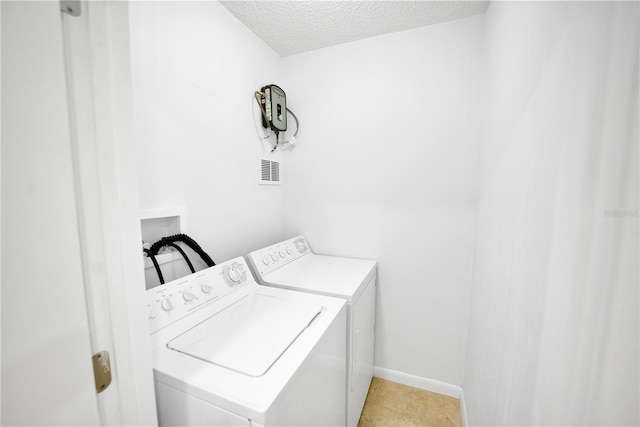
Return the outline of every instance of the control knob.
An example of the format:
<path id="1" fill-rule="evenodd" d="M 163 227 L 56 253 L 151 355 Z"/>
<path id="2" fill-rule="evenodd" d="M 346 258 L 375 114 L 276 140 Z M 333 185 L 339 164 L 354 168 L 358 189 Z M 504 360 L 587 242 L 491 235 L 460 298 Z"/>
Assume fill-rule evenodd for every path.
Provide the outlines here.
<path id="1" fill-rule="evenodd" d="M 184 292 L 183 293 L 183 299 L 188 302 L 193 300 L 195 296 L 191 293 L 186 291 Z"/>
<path id="2" fill-rule="evenodd" d="M 212 288 L 209 284 L 205 283 L 203 283 L 202 282 L 201 287 L 202 292 L 207 293 L 209 293 L 212 289 Z"/>
<path id="3" fill-rule="evenodd" d="M 174 310 L 173 309 L 174 307 L 171 299 L 169 298 L 164 298 L 161 302 L 161 306 L 163 310 L 168 311 Z"/>
<path id="4" fill-rule="evenodd" d="M 242 276 L 241 272 L 237 269 L 234 267 L 233 267 L 229 270 L 228 274 L 229 278 L 234 282 L 237 282 L 241 280 Z"/>

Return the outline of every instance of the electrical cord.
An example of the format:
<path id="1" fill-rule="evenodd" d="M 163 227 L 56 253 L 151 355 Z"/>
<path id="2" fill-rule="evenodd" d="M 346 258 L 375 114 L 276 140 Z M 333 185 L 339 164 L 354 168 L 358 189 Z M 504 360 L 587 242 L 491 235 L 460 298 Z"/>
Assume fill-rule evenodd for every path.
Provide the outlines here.
<path id="1" fill-rule="evenodd" d="M 297 136 L 299 129 L 299 121 L 296 115 L 287 107 L 286 109 L 294 118 L 296 122 L 296 131 L 295 131 L 293 136 L 294 138 Z"/>

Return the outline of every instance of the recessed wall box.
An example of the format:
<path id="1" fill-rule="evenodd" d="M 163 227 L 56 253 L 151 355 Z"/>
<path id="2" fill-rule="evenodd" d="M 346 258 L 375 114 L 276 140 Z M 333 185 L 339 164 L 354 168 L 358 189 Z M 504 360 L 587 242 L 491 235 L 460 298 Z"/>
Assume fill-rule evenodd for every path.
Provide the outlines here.
<path id="1" fill-rule="evenodd" d="M 186 208 L 168 208 L 162 209 L 144 210 L 140 212 L 142 238 L 145 243 L 152 244 L 163 237 L 187 232 L 186 219 Z M 171 251 L 157 255 L 156 260 L 161 264 L 181 259 L 181 255 L 177 252 Z M 146 257 L 144 258 L 145 268 L 153 268 L 152 261 Z"/>

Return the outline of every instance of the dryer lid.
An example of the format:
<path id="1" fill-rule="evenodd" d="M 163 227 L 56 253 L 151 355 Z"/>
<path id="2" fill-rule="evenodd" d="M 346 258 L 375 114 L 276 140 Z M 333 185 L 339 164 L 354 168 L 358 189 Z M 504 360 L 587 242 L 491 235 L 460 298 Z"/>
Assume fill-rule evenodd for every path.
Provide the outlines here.
<path id="1" fill-rule="evenodd" d="M 322 255 L 318 255 L 310 253 L 271 272 L 261 278 L 270 285 L 284 286 L 290 289 L 316 293 L 324 295 L 343 298 L 350 302 L 355 301 L 364 290 L 370 279 L 377 272 L 377 265 L 376 261 Z"/>
<path id="2" fill-rule="evenodd" d="M 313 321 L 323 310 L 320 305 L 288 300 L 284 298 L 259 294 L 250 294 L 168 342 L 166 347 L 193 357 L 254 377 L 263 376 L 296 339 Z"/>

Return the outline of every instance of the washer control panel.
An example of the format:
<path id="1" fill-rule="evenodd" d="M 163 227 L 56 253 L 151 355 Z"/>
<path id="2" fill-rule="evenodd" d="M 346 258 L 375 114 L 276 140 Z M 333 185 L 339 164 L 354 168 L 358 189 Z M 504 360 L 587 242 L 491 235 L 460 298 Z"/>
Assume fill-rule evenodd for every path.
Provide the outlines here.
<path id="1" fill-rule="evenodd" d="M 186 316 L 213 301 L 232 292 L 238 287 L 253 280 L 244 258 L 240 257 L 227 262 L 211 267 L 150 289 L 146 291 L 146 299 L 150 333 L 155 332 Z"/>
<path id="2" fill-rule="evenodd" d="M 249 260 L 257 272 L 262 276 L 283 266 L 294 260 L 299 258 L 311 252 L 306 240 L 303 235 L 296 237 L 253 252 L 248 255 Z"/>

